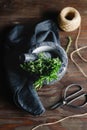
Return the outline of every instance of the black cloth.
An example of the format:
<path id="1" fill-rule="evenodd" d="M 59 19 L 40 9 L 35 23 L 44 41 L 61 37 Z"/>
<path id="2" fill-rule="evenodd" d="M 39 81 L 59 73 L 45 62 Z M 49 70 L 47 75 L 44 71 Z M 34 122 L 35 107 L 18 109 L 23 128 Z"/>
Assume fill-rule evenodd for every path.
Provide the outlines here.
<path id="1" fill-rule="evenodd" d="M 58 46 L 60 53 L 64 52 L 63 53 L 63 59 L 64 61 L 62 65 L 63 68 L 62 69 L 60 72 L 66 67 L 67 62 L 67 58 L 65 53 L 63 49 L 60 51 L 61 48 L 60 43 L 57 26 L 51 20 L 47 20 L 36 25 L 38 26 L 35 27 L 35 31 L 32 37 L 30 38 L 28 34 L 29 31 L 32 31 L 28 29 L 30 28 L 25 29 L 25 25 L 15 25 L 8 33 L 6 37 L 5 46 L 5 51 L 4 62 L 5 70 L 9 85 L 13 93 L 13 98 L 16 105 L 25 110 L 33 115 L 39 115 L 45 112 L 45 109 L 36 91 L 33 86 L 33 80 L 34 78 L 29 76 L 29 73 L 28 73 L 21 69 L 20 64 L 19 56 L 22 54 L 27 53 L 31 54 L 32 50 L 33 50 L 38 47 L 44 45 L 42 46 L 49 44 L 47 45 Z M 65 73 L 65 72 L 66 71 L 62 72 Z"/>

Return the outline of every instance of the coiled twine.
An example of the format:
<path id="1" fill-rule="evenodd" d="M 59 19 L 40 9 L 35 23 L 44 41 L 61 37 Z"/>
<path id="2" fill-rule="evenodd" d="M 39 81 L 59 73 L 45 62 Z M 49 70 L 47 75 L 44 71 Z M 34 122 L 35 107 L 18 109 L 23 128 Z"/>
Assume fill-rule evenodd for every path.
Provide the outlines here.
<path id="1" fill-rule="evenodd" d="M 60 13 L 59 17 L 58 21 L 59 19 L 59 27 L 63 30 L 67 32 L 70 32 L 75 30 L 80 26 L 81 22 L 81 18 L 80 14 L 75 8 L 71 7 L 65 7 Z"/>

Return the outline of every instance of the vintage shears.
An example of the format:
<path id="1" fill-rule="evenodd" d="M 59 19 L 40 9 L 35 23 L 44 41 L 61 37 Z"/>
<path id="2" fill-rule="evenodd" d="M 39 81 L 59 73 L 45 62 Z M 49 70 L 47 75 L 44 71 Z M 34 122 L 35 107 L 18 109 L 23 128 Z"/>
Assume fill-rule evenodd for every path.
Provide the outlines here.
<path id="1" fill-rule="evenodd" d="M 69 84 L 71 85 L 67 86 L 64 92 L 62 99 L 50 107 L 51 110 L 55 109 L 61 106 L 66 105 L 73 107 L 79 108 L 84 107 L 87 103 L 87 93 L 83 92 L 83 89 L 81 85 L 77 84 Z M 81 99 L 82 101 L 82 103 L 76 105 L 74 104 L 73 106 L 73 102 L 78 101 L 76 102 L 80 102 Z M 72 91 L 69 95 L 69 91 L 72 89 L 74 88 L 74 90 L 72 90 Z"/>

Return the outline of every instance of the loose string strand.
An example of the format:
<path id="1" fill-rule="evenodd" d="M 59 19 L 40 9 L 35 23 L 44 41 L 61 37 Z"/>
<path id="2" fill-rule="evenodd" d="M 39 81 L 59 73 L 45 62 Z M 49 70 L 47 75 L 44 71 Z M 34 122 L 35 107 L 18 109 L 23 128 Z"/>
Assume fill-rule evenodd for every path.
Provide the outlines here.
<path id="1" fill-rule="evenodd" d="M 79 27 L 77 36 L 75 42 L 75 49 L 78 50 L 78 41 L 81 31 L 81 24 Z M 87 59 L 83 58 L 80 52 L 80 50 L 76 52 L 78 53 L 78 54 L 81 59 L 85 62 L 87 62 Z M 84 49 L 85 49 L 85 48 L 84 47 Z"/>
<path id="2" fill-rule="evenodd" d="M 54 122 L 47 123 L 41 124 L 31 129 L 34 130 L 35 130 L 40 127 L 45 126 L 53 125 L 61 122 L 67 119 L 71 118 L 80 117 L 87 116 L 87 113 L 82 113 L 84 114 L 79 114 L 68 116 L 59 120 L 58 120 Z"/>
<path id="3" fill-rule="evenodd" d="M 84 58 L 82 56 L 80 52 L 80 50 L 86 49 L 87 47 L 87 46 L 85 46 L 78 48 L 78 41 L 81 31 L 81 26 L 80 24 L 77 36 L 75 42 L 75 46 L 76 50 L 73 51 L 70 55 L 70 57 L 72 61 L 77 67 L 79 70 L 83 75 L 83 76 L 87 78 L 87 75 L 79 65 L 74 59 L 73 56 L 76 52 L 78 55 L 82 60 L 82 61 L 87 62 L 87 60 Z"/>
<path id="4" fill-rule="evenodd" d="M 83 49 L 87 48 L 87 46 L 83 46 L 85 47 L 82 47 L 72 52 L 70 56 L 72 61 L 77 67 L 84 76 L 85 77 L 87 78 L 87 73 L 86 75 L 82 68 L 78 65 L 78 63 L 74 60 L 73 55 Z"/>

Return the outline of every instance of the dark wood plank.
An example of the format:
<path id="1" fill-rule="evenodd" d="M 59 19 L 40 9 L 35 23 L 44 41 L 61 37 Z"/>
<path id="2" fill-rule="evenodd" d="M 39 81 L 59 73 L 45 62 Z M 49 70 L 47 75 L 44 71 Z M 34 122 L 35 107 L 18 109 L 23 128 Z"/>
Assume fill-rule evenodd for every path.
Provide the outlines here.
<path id="1" fill-rule="evenodd" d="M 86 107 L 82 110 L 71 109 L 67 107 L 58 108 L 58 109 L 53 111 L 49 110 L 48 111 L 48 107 L 61 98 L 62 90 L 68 85 L 72 83 L 76 83 L 81 84 L 86 92 L 87 92 L 87 78 L 83 77 L 83 76 L 72 62 L 70 58 L 70 54 L 75 48 L 75 41 L 77 34 L 78 30 L 68 33 L 64 32 L 60 30 L 61 31 L 59 31 L 61 44 L 65 50 L 67 44 L 67 40 L 66 37 L 70 35 L 72 37 L 73 41 L 73 42 L 68 55 L 69 59 L 69 62 L 67 71 L 63 79 L 53 86 L 47 87 L 45 87 L 38 91 L 39 97 L 40 95 L 41 100 L 46 108 L 46 112 L 42 115 L 37 117 L 33 117 L 33 116 L 26 112 L 21 110 L 15 106 L 11 99 L 12 98 L 7 96 L 9 95 L 6 90 L 3 94 L 3 90 L 5 90 L 4 85 L 3 87 L 3 82 L 5 82 L 2 78 L 2 71 L 0 68 L 0 130 L 31 130 L 33 127 L 42 123 L 50 122 L 55 121 L 67 116 L 80 113 L 87 112 L 87 107 Z M 64 0 L 58 1 L 60 0 L 42 0 L 44 1 L 38 0 L 12 0 L 14 1 L 8 0 L 1 0 L 0 3 L 0 30 L 2 31 L 4 27 L 8 26 L 14 23 L 27 23 L 31 24 L 32 22 L 37 24 L 40 20 L 51 19 L 55 21 L 56 21 L 58 15 L 61 9 L 62 9 L 67 6 L 71 6 L 77 9 L 80 12 L 82 19 L 81 27 L 82 26 L 81 32 L 78 43 L 79 47 L 87 45 L 87 0 L 80 0 L 76 1 L 70 0 L 71 1 Z M 68 129 L 73 130 L 86 130 L 87 128 L 87 116 L 80 118 L 71 118 L 64 121 L 60 123 L 54 125 L 41 127 L 42 128 L 38 128 L 38 130 L 63 130 Z M 86 74 L 87 74 L 87 69 L 86 64 L 85 62 L 84 67 L 82 63 L 82 68 L 83 68 Z M 87 57 L 86 54 L 86 48 L 83 52 L 83 55 Z M 76 60 L 82 62 L 79 58 L 78 56 Z"/>

